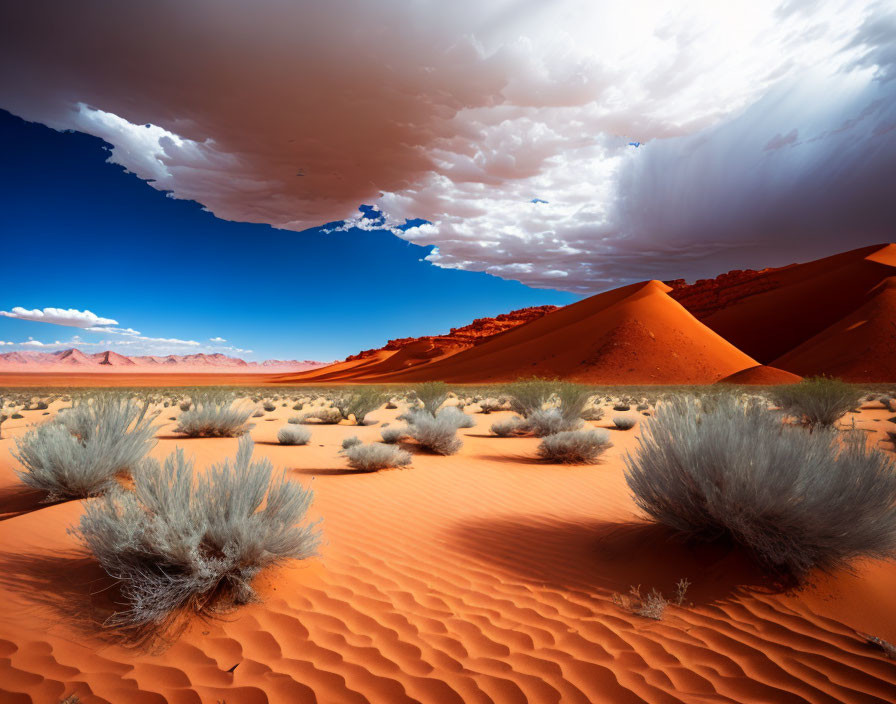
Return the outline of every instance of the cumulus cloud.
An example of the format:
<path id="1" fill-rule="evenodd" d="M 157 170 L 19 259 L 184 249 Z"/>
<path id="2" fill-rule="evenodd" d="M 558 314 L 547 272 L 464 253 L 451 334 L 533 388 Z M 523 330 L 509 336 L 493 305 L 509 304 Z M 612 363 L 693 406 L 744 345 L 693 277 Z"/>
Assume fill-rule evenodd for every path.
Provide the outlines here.
<path id="1" fill-rule="evenodd" d="M 118 325 L 117 321 L 112 319 L 100 317 L 88 310 L 81 311 L 76 309 L 47 308 L 30 310 L 17 306 L 8 311 L 0 311 L 0 316 L 25 320 L 86 329 L 103 326 Z"/>
<path id="2" fill-rule="evenodd" d="M 209 338 L 209 341 L 218 343 L 222 343 L 227 341 L 226 339 L 219 337 L 212 337 L 214 338 Z"/>
<path id="3" fill-rule="evenodd" d="M 196 200 L 219 217 L 298 231 L 337 220 L 362 230 L 383 227 L 414 243 L 436 247 L 426 259 L 439 266 L 482 271 L 534 285 L 587 293 L 648 276 L 663 278 L 714 274 L 733 267 L 774 265 L 886 239 L 894 229 L 892 199 L 882 190 L 896 163 L 896 56 L 892 4 L 867 0 L 702 2 L 673 6 L 659 0 L 530 2 L 522 1 L 333 0 L 315 4 L 262 0 L 250 7 L 236 0 L 112 4 L 96 0 L 65 4 L 34 0 L 9 7 L 0 55 L 0 106 L 30 120 L 96 135 L 113 145 L 109 158 L 174 197 Z M 361 203 L 376 204 L 380 218 L 355 212 Z M 428 222 L 403 228 L 410 218 Z"/>

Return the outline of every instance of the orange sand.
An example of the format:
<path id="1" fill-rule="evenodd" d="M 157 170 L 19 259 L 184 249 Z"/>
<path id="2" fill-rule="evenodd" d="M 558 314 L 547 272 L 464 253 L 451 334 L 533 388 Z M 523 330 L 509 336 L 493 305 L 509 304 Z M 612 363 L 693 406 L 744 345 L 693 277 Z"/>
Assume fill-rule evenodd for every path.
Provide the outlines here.
<path id="1" fill-rule="evenodd" d="M 363 703 L 560 702 L 892 702 L 896 696 L 896 665 L 864 642 L 858 631 L 896 641 L 896 615 L 892 610 L 896 565 L 861 563 L 853 575 L 838 572 L 797 593 L 775 593 L 743 555 L 678 543 L 662 530 L 639 522 L 623 478 L 621 454 L 635 445 L 638 431 L 611 431 L 615 445 L 600 465 L 577 467 L 543 465 L 532 460 L 538 440 L 487 436 L 488 425 L 507 414 L 476 415 L 477 427 L 465 431 L 461 454 L 450 457 L 415 454 L 411 468 L 366 475 L 345 474 L 338 446 L 350 434 L 373 440 L 382 426 L 315 426 L 309 447 L 282 447 L 271 443 L 292 410 L 282 407 L 255 422 L 256 450 L 317 491 L 312 514 L 324 517 L 325 543 L 320 557 L 262 575 L 257 582 L 265 603 L 250 605 L 220 620 L 196 622 L 169 648 L 155 655 L 108 641 L 96 624 L 110 609 L 108 580 L 65 530 L 81 516 L 82 501 L 45 506 L 18 486 L 8 448 L 41 411 L 4 424 L 0 450 L 0 601 L 0 702 L 54 703 L 75 692 L 84 703 L 149 704 Z M 681 576 L 693 581 L 686 607 L 670 606 L 662 622 L 643 619 L 613 605 L 611 595 L 636 584 L 669 592 Z M 235 452 L 236 439 L 174 439 L 167 421 L 153 454 L 160 458 L 179 445 L 196 455 L 199 467 Z M 889 413 L 877 404 L 856 415 L 858 427 L 883 448 Z M 380 410 L 372 418 L 393 421 L 398 411 Z"/>
<path id="2" fill-rule="evenodd" d="M 801 377 L 778 368 L 764 365 L 758 365 L 742 370 L 722 379 L 717 383 L 726 383 L 742 385 L 773 385 L 795 383 L 800 381 Z"/>
<path id="3" fill-rule="evenodd" d="M 613 384 L 674 384 L 711 383 L 739 370 L 755 365 L 756 361 L 740 351 L 702 324 L 666 293 L 672 289 L 658 281 L 648 281 L 620 288 L 585 299 L 490 338 L 471 348 L 407 368 L 395 356 L 347 363 L 282 377 L 290 381 L 350 380 L 369 382 L 409 382 L 432 380 L 461 383 L 487 383 L 534 375 L 565 378 L 583 382 Z"/>

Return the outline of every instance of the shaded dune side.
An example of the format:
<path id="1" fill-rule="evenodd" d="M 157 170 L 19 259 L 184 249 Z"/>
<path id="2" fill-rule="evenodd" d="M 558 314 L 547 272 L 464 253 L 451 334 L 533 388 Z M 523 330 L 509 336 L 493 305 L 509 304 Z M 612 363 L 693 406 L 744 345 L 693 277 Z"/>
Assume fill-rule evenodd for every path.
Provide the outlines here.
<path id="1" fill-rule="evenodd" d="M 769 289 L 736 301 L 704 318 L 704 323 L 734 345 L 762 363 L 780 365 L 776 360 L 863 305 L 869 292 L 884 280 L 896 274 L 896 245 L 888 244 L 862 248 L 803 264 L 795 265 L 763 274 L 760 279 Z M 799 374 L 798 369 L 787 369 Z"/>
<path id="2" fill-rule="evenodd" d="M 772 385 L 796 383 L 800 381 L 802 377 L 775 367 L 764 365 L 758 365 L 740 371 L 721 379 L 718 383 L 726 383 L 744 385 Z"/>
<path id="3" fill-rule="evenodd" d="M 221 620 L 196 624 L 163 653 L 149 654 L 99 640 L 100 628 L 82 615 L 101 618 L 113 599 L 95 565 L 80 556 L 65 529 L 82 513 L 80 501 L 47 507 L 0 522 L 0 594 L 9 616 L 0 622 L 0 701 L 44 704 L 77 691 L 83 703 L 194 704 L 220 700 L 252 704 L 357 703 L 434 704 L 547 702 L 551 704 L 717 702 L 889 702 L 896 687 L 896 667 L 855 635 L 857 627 L 896 641 L 896 626 L 885 606 L 896 579 L 892 565 L 859 566 L 858 581 L 845 584 L 868 606 L 868 614 L 834 615 L 824 590 L 813 600 L 773 592 L 743 555 L 678 543 L 661 529 L 636 523 L 619 459 L 636 442 L 636 433 L 612 433 L 615 444 L 602 465 L 572 468 L 532 463 L 536 440 L 481 437 L 496 415 L 477 418 L 478 427 L 465 431 L 465 448 L 455 457 L 415 456 L 412 470 L 339 477 L 314 468 L 333 466 L 340 438 L 348 434 L 376 435 L 377 427 L 330 426 L 318 429 L 317 443 L 301 449 L 269 448 L 277 465 L 291 457 L 295 481 L 315 476 L 316 512 L 323 516 L 326 541 L 320 559 L 265 574 L 256 584 L 265 599 Z M 660 623 L 640 618 L 612 604 L 611 595 L 636 584 L 669 592 L 680 576 L 693 581 L 687 608 L 671 607 Z M 197 442 L 210 457 L 232 452 L 235 440 Z M 262 442 L 272 430 L 264 423 L 252 432 Z M 843 579 L 834 575 L 824 589 L 834 591 Z M 872 584 L 878 592 L 855 590 L 856 584 Z M 379 411 L 378 420 L 395 418 Z"/>
<path id="4" fill-rule="evenodd" d="M 866 298 L 866 302 L 851 313 L 776 360 L 775 365 L 806 375 L 828 374 L 855 382 L 896 381 L 896 276 L 886 279 L 875 287 Z"/>
<path id="5" fill-rule="evenodd" d="M 756 363 L 699 322 L 667 294 L 669 287 L 657 281 L 648 281 L 624 287 L 585 299 L 488 340 L 477 346 L 431 364 L 369 379 L 373 381 L 408 381 L 441 380 L 452 382 L 486 382 L 505 381 L 532 375 L 555 376 L 584 382 L 633 384 L 709 383 Z"/>

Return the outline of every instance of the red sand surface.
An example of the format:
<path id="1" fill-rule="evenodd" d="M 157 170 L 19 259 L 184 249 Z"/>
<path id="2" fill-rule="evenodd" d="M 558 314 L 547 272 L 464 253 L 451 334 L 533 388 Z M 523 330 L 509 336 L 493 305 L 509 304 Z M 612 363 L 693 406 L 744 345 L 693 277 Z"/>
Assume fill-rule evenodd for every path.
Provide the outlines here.
<path id="1" fill-rule="evenodd" d="M 851 314 L 866 303 L 869 293 L 884 280 L 896 274 L 896 244 L 887 244 L 862 248 L 814 261 L 767 272 L 753 281 L 753 285 L 763 285 L 765 290 L 737 300 L 703 318 L 703 322 L 734 345 L 762 363 L 771 364 L 802 374 L 799 367 L 792 368 L 781 362 L 783 356 Z M 878 382 L 893 379 L 892 369 L 876 368 Z M 892 316 L 880 322 L 883 328 L 890 328 L 896 321 Z"/>
<path id="2" fill-rule="evenodd" d="M 756 363 L 698 321 L 666 293 L 671 289 L 660 281 L 649 281 L 624 287 L 585 299 L 488 339 L 474 347 L 426 364 L 403 369 L 386 370 L 382 364 L 372 369 L 352 367 L 352 378 L 359 381 L 378 382 L 435 380 L 475 383 L 505 381 L 531 375 L 554 376 L 585 382 L 617 384 L 671 384 L 710 383 Z M 284 375 L 284 379 L 299 381 L 322 378 L 320 372 L 308 374 Z"/>
<path id="3" fill-rule="evenodd" d="M 800 376 L 774 367 L 763 365 L 757 365 L 740 371 L 722 379 L 717 383 L 725 383 L 745 385 L 773 385 L 795 383 L 801 380 Z"/>
<path id="4" fill-rule="evenodd" d="M 805 375 L 826 374 L 857 382 L 896 381 L 896 275 L 883 281 L 872 290 L 866 298 L 866 302 L 851 313 L 776 360 L 774 364 Z"/>
<path id="5" fill-rule="evenodd" d="M 264 600 L 215 621 L 198 621 L 161 653 L 128 648 L 106 637 L 99 623 L 114 604 L 109 581 L 66 530 L 83 514 L 83 500 L 48 506 L 18 486 L 9 447 L 36 416 L 5 423 L 0 450 L 0 621 L 0 700 L 5 704 L 56 704 L 74 692 L 83 704 L 365 704 L 516 704 L 834 702 L 848 703 L 893 702 L 896 691 L 896 663 L 865 642 L 862 632 L 896 642 L 896 565 L 877 562 L 858 563 L 854 574 L 817 575 L 807 588 L 780 594 L 741 553 L 679 543 L 664 531 L 640 522 L 623 477 L 622 455 L 635 445 L 639 431 L 610 431 L 614 444 L 601 464 L 577 467 L 544 465 L 533 460 L 537 439 L 487 437 L 488 425 L 508 414 L 475 415 L 477 427 L 461 431 L 465 445 L 456 457 L 415 454 L 411 468 L 366 475 L 344 474 L 339 443 L 350 434 L 373 440 L 381 426 L 315 426 L 308 447 L 283 447 L 272 443 L 291 410 L 278 407 L 274 421 L 255 419 L 256 454 L 267 455 L 295 481 L 315 486 L 314 516 L 322 516 L 325 540 L 320 557 L 261 575 L 255 582 Z M 669 606 L 661 622 L 640 617 L 613 604 L 612 595 L 635 585 L 668 593 L 682 576 L 693 582 L 683 607 Z M 201 467 L 235 453 L 237 439 L 175 439 L 167 422 L 152 456 L 162 457 L 181 445 Z M 856 415 L 856 426 L 884 449 L 883 429 L 896 430 L 879 404 Z M 399 410 L 378 410 L 373 419 L 394 422 Z"/>

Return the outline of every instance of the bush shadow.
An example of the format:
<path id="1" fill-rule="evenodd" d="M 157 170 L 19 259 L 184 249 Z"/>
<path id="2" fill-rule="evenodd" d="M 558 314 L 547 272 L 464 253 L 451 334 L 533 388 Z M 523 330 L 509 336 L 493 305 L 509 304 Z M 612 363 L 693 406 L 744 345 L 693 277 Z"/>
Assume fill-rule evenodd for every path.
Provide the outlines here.
<path id="1" fill-rule="evenodd" d="M 29 513 L 53 505 L 64 502 L 64 499 L 47 501 L 47 492 L 21 484 L 4 487 L 0 492 L 0 521 Z"/>
<path id="2" fill-rule="evenodd" d="M 783 584 L 766 574 L 747 552 L 738 546 L 721 542 L 709 543 L 683 539 L 678 533 L 657 524 L 640 522 L 627 523 L 510 518 L 498 520 L 486 520 L 458 525 L 452 532 L 451 538 L 454 545 L 473 559 L 492 569 L 496 566 L 531 584 L 588 593 L 597 591 L 626 593 L 633 584 L 670 593 L 681 577 L 691 581 L 686 601 L 701 604 L 723 600 L 743 591 L 780 592 L 793 585 Z"/>

